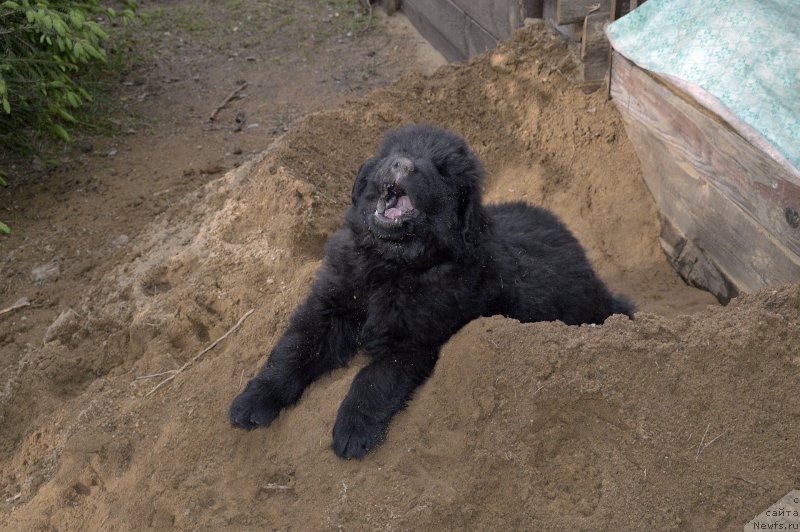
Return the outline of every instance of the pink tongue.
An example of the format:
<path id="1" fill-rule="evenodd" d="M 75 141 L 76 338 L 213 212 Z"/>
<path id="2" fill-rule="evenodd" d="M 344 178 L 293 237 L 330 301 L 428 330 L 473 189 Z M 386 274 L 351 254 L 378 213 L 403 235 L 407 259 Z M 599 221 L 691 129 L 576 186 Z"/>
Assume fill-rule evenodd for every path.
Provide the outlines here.
<path id="1" fill-rule="evenodd" d="M 398 202 L 396 206 L 386 210 L 384 213 L 384 216 L 391 219 L 395 219 L 399 217 L 403 214 L 413 209 L 413 206 L 408 196 L 401 196 L 398 200 Z"/>
<path id="2" fill-rule="evenodd" d="M 401 216 L 402 215 L 402 211 L 400 209 L 396 208 L 389 208 L 391 209 L 387 209 L 384 213 L 384 216 L 390 219 L 395 219 Z"/>

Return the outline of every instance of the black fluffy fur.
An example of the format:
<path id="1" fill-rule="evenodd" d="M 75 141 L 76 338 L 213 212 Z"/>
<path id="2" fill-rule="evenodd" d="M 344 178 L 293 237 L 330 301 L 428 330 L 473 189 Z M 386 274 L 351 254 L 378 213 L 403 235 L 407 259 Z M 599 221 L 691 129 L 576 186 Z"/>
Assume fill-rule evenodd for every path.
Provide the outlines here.
<path id="1" fill-rule="evenodd" d="M 305 302 L 295 312 L 284 335 L 274 347 L 265 366 L 232 403 L 229 414 L 232 424 L 248 429 L 271 423 L 283 408 L 296 402 L 309 384 L 324 373 L 347 364 L 359 349 L 372 360 L 356 376 L 339 410 L 333 431 L 333 451 L 342 458 L 361 458 L 384 439 L 392 416 L 406 405 L 417 387 L 431 375 L 443 344 L 464 325 L 479 316 L 504 315 L 525 322 L 560 320 L 567 324 L 601 323 L 614 312 L 632 316 L 633 306 L 622 297 L 612 295 L 593 270 L 580 244 L 553 213 L 521 202 L 482 206 L 483 167 L 462 138 L 451 132 L 429 125 L 412 125 L 387 133 L 376 156 L 362 164 L 352 188 L 352 204 L 345 213 L 345 225 L 326 243 L 324 263 Z M 395 221 L 380 215 L 404 193 L 414 208 Z"/>

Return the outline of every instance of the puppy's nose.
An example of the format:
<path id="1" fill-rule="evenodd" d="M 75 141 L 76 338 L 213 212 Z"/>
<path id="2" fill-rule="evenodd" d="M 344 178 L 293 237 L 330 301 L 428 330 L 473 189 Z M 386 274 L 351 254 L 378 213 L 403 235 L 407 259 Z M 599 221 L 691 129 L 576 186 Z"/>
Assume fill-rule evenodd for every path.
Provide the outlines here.
<path id="1" fill-rule="evenodd" d="M 388 173 L 391 180 L 396 183 L 401 179 L 414 171 L 414 163 L 408 158 L 400 156 L 395 156 L 391 161 L 389 165 L 389 169 Z"/>

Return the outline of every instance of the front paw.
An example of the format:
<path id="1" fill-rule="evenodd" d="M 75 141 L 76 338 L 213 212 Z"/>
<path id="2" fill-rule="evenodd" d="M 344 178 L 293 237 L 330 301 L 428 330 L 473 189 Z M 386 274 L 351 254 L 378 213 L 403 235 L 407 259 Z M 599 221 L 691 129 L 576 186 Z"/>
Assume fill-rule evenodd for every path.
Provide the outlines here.
<path id="1" fill-rule="evenodd" d="M 279 414 L 284 405 L 276 398 L 272 387 L 268 384 L 254 379 L 249 382 L 244 391 L 235 398 L 229 409 L 229 417 L 232 424 L 249 430 L 258 426 L 268 426 Z"/>
<path id="2" fill-rule="evenodd" d="M 333 431 L 333 440 L 332 447 L 336 455 L 343 459 L 360 458 L 383 441 L 388 429 L 388 421 L 376 421 L 361 413 L 356 410 L 343 405 L 339 411 Z"/>

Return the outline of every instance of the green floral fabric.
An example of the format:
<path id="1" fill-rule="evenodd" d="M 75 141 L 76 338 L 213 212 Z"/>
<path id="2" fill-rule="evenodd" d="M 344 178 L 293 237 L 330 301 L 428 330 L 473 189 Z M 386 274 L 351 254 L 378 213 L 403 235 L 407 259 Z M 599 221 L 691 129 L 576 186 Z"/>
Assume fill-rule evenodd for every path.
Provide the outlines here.
<path id="1" fill-rule="evenodd" d="M 797 170 L 800 166 L 800 0 L 649 0 L 637 9 L 608 26 L 606 32 L 614 49 L 645 69 L 684 81 L 709 93 L 735 116 L 761 135 Z"/>

